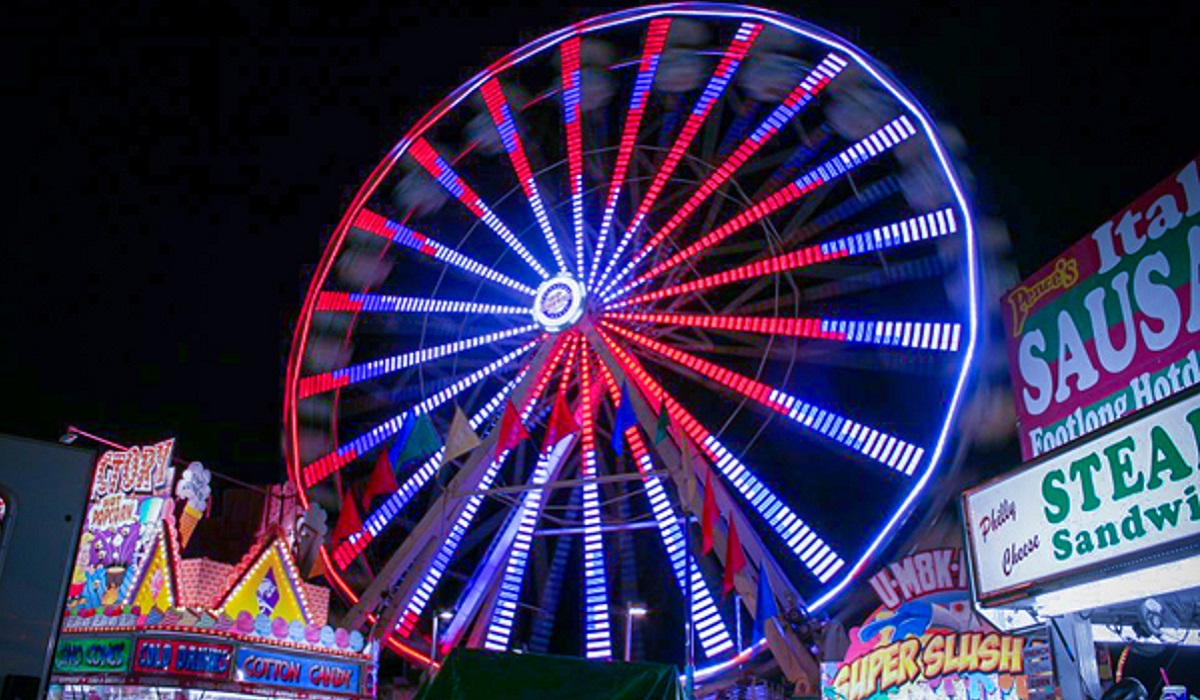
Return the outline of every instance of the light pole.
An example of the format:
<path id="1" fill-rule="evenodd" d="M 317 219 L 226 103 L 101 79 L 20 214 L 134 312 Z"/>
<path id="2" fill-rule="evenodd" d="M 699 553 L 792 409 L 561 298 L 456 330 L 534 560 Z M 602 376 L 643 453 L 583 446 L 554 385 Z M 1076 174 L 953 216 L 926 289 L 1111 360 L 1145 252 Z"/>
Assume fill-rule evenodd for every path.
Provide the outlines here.
<path id="1" fill-rule="evenodd" d="M 430 665 L 431 671 L 435 667 L 437 660 L 439 644 L 440 623 L 443 622 L 449 623 L 453 618 L 454 614 L 452 610 L 441 610 L 434 616 L 432 624 L 432 644 L 430 654 Z"/>
<path id="2" fill-rule="evenodd" d="M 624 649 L 624 661 L 627 662 L 631 661 L 633 622 L 634 618 L 639 618 L 643 617 L 647 614 L 647 610 L 642 604 L 636 603 L 628 603 L 626 611 L 625 642 Z"/>

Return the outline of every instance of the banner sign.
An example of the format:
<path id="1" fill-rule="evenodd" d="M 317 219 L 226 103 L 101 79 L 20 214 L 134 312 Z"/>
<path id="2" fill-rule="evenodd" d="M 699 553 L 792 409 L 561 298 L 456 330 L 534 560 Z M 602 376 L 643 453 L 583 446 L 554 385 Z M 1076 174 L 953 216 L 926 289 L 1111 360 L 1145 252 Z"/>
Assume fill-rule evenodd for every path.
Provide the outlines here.
<path id="1" fill-rule="evenodd" d="M 889 700 L 898 697 L 936 700 L 986 697 L 1001 700 L 1029 700 L 1024 669 L 1025 638 L 1000 633 L 974 612 L 970 602 L 967 568 L 961 547 L 919 551 L 882 568 L 869 579 L 882 604 L 859 626 L 849 630 L 850 646 L 843 661 L 822 666 L 822 695 L 825 700 Z"/>
<path id="2" fill-rule="evenodd" d="M 170 439 L 151 446 L 107 451 L 99 458 L 94 474 L 88 509 L 72 574 L 67 603 L 68 608 L 98 608 L 127 602 L 134 582 L 134 575 L 154 544 L 165 507 L 169 501 L 174 472 L 171 462 L 175 441 Z"/>
<path id="3" fill-rule="evenodd" d="M 54 658 L 54 672 L 69 674 L 100 673 L 124 673 L 129 667 L 132 640 L 128 638 L 104 638 L 61 639 L 57 646 Z"/>
<path id="4" fill-rule="evenodd" d="M 289 655 L 260 649 L 242 648 L 237 652 L 236 671 L 236 680 L 246 683 L 267 685 L 286 688 L 355 695 L 360 693 L 360 665 L 354 663 Z"/>
<path id="5" fill-rule="evenodd" d="M 174 639 L 139 639 L 134 654 L 133 668 L 134 672 L 185 676 L 219 680 L 228 680 L 233 664 L 233 647 L 229 645 Z"/>
<path id="6" fill-rule="evenodd" d="M 1194 391 L 1158 410 L 1034 464 L 1017 473 L 964 493 L 963 501 L 977 594 L 982 601 L 1023 587 L 1086 570 L 1141 552 L 1200 535 L 1200 477 L 1200 391 Z"/>
<path id="7" fill-rule="evenodd" d="M 1195 159 L 1003 296 L 1002 306 L 1023 458 L 1028 461 L 1200 382 L 1200 193 L 1199 159 Z"/>

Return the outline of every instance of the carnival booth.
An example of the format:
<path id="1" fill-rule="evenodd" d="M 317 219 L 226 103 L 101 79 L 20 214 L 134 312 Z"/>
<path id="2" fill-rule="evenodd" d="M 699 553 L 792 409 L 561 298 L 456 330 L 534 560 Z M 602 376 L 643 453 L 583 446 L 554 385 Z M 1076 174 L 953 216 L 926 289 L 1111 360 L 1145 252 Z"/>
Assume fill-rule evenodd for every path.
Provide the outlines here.
<path id="1" fill-rule="evenodd" d="M 1063 698 L 1100 697 L 1103 660 L 1091 652 L 1095 644 L 1195 646 L 1200 613 L 1200 411 L 1200 159 L 1195 159 L 1004 296 L 1009 352 L 1024 464 L 1019 470 L 965 492 L 963 504 L 976 599 L 985 615 L 1007 629 L 1047 629 L 1055 648 L 1056 676 Z M 1178 651 L 1142 680 L 1151 691 L 1195 672 L 1195 657 Z M 1126 669 L 1120 656 L 1112 663 L 1114 679 Z"/>
<path id="2" fill-rule="evenodd" d="M 849 646 L 841 661 L 826 661 L 822 667 L 822 700 L 885 700 L 898 697 L 907 700 L 1039 700 L 1054 696 L 1043 693 L 1049 651 L 1044 638 L 1013 635 L 998 629 L 973 609 L 970 596 L 968 568 L 955 513 L 946 513 L 908 554 L 878 568 L 868 580 L 875 606 L 860 624 L 849 627 Z"/>
<path id="3" fill-rule="evenodd" d="M 195 462 L 176 479 L 172 463 L 173 439 L 149 447 L 107 452 L 100 458 L 93 481 L 91 498 L 52 667 L 50 697 L 98 700 L 113 698 L 162 698 L 165 690 L 174 698 L 227 697 L 374 698 L 378 647 L 365 641 L 361 633 L 328 625 L 329 590 L 304 581 L 294 555 L 298 533 L 286 524 L 265 529 L 236 565 L 204 558 L 183 558 L 179 555 L 207 507 L 209 473 Z"/>

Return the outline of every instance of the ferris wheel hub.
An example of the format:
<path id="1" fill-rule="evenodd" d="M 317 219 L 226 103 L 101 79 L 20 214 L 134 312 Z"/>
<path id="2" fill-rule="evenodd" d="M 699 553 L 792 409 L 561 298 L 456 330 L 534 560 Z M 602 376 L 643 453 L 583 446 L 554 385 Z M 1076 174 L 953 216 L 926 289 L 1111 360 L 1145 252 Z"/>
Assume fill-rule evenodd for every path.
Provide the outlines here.
<path id="1" fill-rule="evenodd" d="M 575 324 L 584 315 L 586 296 L 583 286 L 570 274 L 562 273 L 546 279 L 536 290 L 532 310 L 533 319 L 548 332 L 556 333 Z"/>

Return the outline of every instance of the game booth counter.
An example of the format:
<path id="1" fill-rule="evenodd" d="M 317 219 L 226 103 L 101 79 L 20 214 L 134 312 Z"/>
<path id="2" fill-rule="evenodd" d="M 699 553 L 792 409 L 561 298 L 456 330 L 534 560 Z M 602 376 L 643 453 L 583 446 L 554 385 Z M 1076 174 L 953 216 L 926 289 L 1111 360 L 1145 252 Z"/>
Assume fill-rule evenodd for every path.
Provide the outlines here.
<path id="1" fill-rule="evenodd" d="M 194 462 L 176 479 L 172 459 L 173 439 L 152 446 L 107 452 L 98 460 L 80 546 L 52 664 L 49 697 L 55 699 L 100 700 L 124 698 L 201 697 L 374 698 L 378 645 L 367 642 L 358 630 L 336 629 L 328 624 L 329 590 L 305 581 L 295 555 L 303 519 L 286 512 L 279 525 L 261 527 L 254 543 L 237 564 L 179 556 L 207 508 L 209 472 Z"/>

